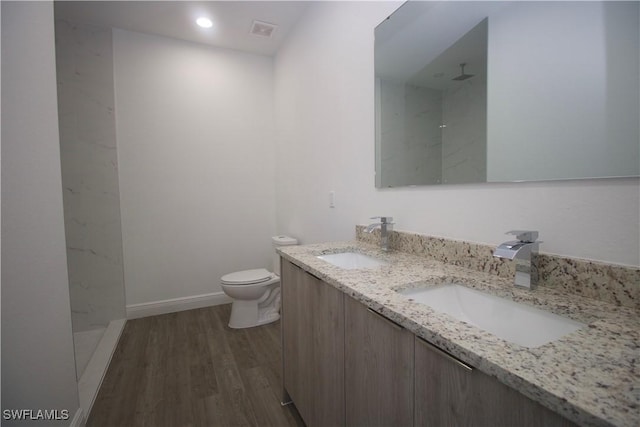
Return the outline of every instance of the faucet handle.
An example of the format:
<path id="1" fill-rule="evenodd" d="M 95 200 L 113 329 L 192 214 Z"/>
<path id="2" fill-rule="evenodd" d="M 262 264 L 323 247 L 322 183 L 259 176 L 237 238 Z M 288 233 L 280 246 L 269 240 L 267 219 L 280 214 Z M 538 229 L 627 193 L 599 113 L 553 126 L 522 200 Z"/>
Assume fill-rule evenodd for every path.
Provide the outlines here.
<path id="1" fill-rule="evenodd" d="M 388 224 L 392 223 L 393 219 L 393 217 L 383 216 L 376 216 L 374 217 L 369 218 L 372 219 L 380 219 L 381 223 L 385 223 Z"/>
<path id="2" fill-rule="evenodd" d="M 516 237 L 520 242 L 529 243 L 535 242 L 537 239 L 539 234 L 538 231 L 520 230 L 511 230 L 513 231 L 509 231 L 505 234 L 512 235 L 516 235 Z"/>

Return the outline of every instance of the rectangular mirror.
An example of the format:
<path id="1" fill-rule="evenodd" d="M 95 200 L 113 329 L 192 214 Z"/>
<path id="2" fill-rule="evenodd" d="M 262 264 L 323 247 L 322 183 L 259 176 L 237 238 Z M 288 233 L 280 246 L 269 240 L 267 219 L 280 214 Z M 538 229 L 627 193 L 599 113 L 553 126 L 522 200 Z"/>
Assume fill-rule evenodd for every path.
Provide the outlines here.
<path id="1" fill-rule="evenodd" d="M 640 96 L 639 2 L 505 2 L 501 1 L 443 2 L 411 2 L 405 4 L 375 29 L 376 188 L 418 185 L 550 180 L 640 176 L 639 100 Z"/>

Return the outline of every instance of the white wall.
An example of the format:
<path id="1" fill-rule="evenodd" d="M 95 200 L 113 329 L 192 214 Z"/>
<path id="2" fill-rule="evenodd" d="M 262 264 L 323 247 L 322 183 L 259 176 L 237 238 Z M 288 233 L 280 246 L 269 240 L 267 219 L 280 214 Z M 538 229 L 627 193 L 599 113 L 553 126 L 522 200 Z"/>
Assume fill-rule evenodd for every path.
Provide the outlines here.
<path id="1" fill-rule="evenodd" d="M 2 2 L 2 316 L 2 409 L 67 409 L 71 418 L 79 407 L 74 361 L 65 244 L 56 97 L 53 14 L 53 2 Z M 11 422 L 3 420 L 1 425 L 43 425 L 43 421 Z M 70 425 L 69 421 L 45 421 L 46 425 Z"/>
<path id="2" fill-rule="evenodd" d="M 248 268 L 271 267 L 272 251 L 270 236 L 275 235 L 275 165 L 273 119 L 273 68 L 272 58 L 114 29 L 114 55 L 116 115 L 123 237 L 126 301 L 128 305 L 220 292 L 219 278 L 226 273 Z"/>
<path id="3" fill-rule="evenodd" d="M 312 4 L 278 53 L 275 64 L 277 145 L 278 158 L 277 183 L 278 230 L 301 238 L 303 243 L 354 238 L 354 223 L 366 223 L 372 215 L 392 215 L 395 219 L 397 229 L 481 243 L 497 244 L 508 239 L 503 233 L 516 227 L 540 230 L 543 252 L 631 265 L 640 265 L 640 191 L 638 179 L 624 179 L 467 185 L 376 190 L 374 186 L 374 109 L 373 28 L 395 9 L 399 3 L 383 2 L 327 2 Z M 336 208 L 329 208 L 328 192 L 336 191 Z"/>

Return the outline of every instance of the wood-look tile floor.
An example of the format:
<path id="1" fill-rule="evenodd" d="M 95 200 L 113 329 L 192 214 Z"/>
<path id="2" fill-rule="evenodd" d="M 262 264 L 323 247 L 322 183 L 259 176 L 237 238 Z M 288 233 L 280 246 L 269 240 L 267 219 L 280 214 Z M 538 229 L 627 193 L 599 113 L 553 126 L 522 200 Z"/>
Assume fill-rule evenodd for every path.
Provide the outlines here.
<path id="1" fill-rule="evenodd" d="M 282 387 L 281 374 L 280 321 L 250 329 L 232 330 L 227 325 L 230 313 L 230 305 L 223 305 L 127 321 L 87 423 L 87 427 L 169 426 L 305 426 L 293 405 L 282 407 L 280 401 Z"/>

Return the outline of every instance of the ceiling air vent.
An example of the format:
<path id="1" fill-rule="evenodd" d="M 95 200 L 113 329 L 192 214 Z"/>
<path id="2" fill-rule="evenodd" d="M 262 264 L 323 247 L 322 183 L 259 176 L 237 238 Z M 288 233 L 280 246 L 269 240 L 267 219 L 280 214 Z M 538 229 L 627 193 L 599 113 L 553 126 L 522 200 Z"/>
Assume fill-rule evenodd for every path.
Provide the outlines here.
<path id="1" fill-rule="evenodd" d="M 254 20 L 250 32 L 250 34 L 262 37 L 268 38 L 272 37 L 273 33 L 277 30 L 277 25 L 272 24 L 260 21 Z"/>

